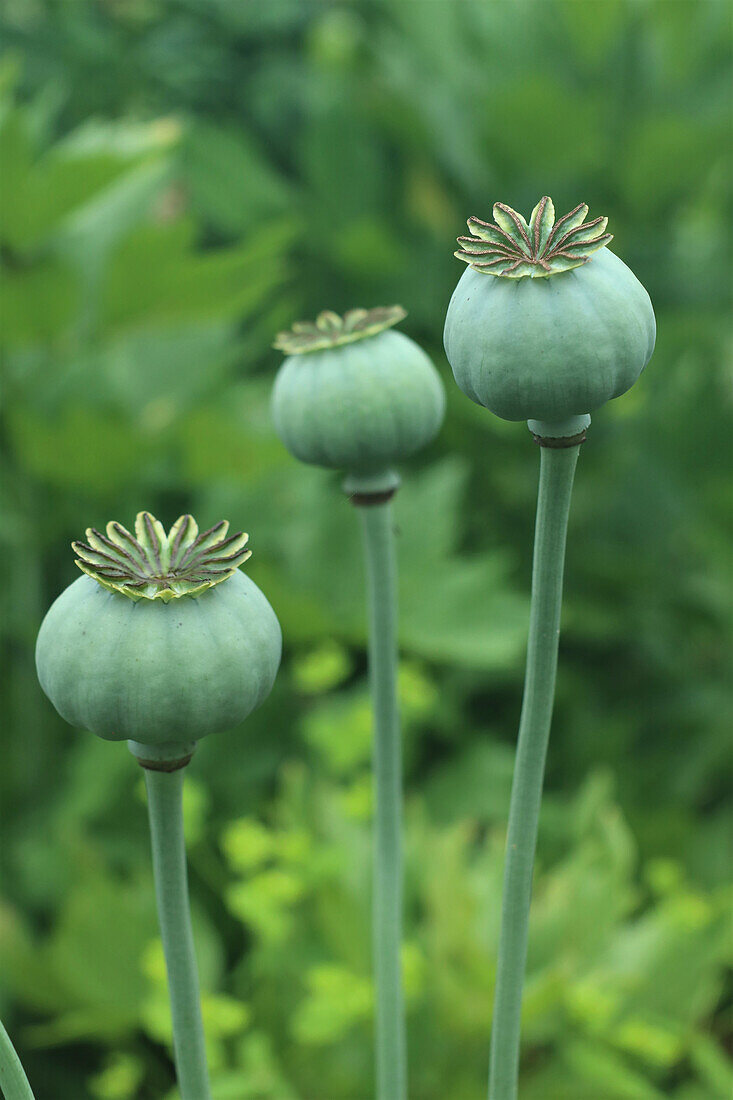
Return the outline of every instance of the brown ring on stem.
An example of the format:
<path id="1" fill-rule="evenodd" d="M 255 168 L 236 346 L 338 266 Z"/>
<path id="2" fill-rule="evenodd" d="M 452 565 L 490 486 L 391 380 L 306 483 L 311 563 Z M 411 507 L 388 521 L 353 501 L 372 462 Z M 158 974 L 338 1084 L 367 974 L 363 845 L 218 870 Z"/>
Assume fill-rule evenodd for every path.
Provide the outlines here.
<path id="1" fill-rule="evenodd" d="M 149 744 L 128 740 L 128 748 L 137 761 L 145 770 L 166 773 L 173 773 L 186 767 L 194 755 L 196 748 L 196 742 L 188 742 L 174 741 L 158 744 Z"/>
<path id="2" fill-rule="evenodd" d="M 371 506 L 385 503 L 393 498 L 396 492 L 396 487 L 387 490 L 376 492 L 355 492 L 349 495 L 349 499 L 352 504 L 356 506 Z"/>
<path id="3" fill-rule="evenodd" d="M 574 435 L 565 437 L 544 437 L 533 433 L 533 438 L 536 444 L 542 447 L 553 449 L 561 449 L 576 446 L 581 444 L 586 440 L 587 434 L 587 429 L 583 429 L 582 431 Z"/>
<path id="4" fill-rule="evenodd" d="M 188 765 L 194 754 L 192 752 L 179 759 L 171 760 L 154 760 L 143 759 L 136 757 L 138 764 L 146 770 L 171 773 L 181 769 Z"/>

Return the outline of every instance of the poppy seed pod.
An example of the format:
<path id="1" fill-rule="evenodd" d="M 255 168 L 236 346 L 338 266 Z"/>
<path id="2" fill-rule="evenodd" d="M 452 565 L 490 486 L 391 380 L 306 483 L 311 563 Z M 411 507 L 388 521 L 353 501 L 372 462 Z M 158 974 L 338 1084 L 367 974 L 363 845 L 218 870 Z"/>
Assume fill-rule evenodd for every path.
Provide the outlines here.
<path id="1" fill-rule="evenodd" d="M 458 238 L 460 249 L 454 254 L 469 265 L 455 289 L 446 315 L 444 346 L 458 386 L 473 400 L 509 421 L 530 419 L 553 424 L 587 414 L 630 389 L 651 357 L 657 329 L 648 293 L 627 266 L 605 246 L 613 239 L 606 231 L 607 218 L 584 222 L 589 208 L 583 203 L 555 222 L 553 201 L 546 197 L 534 208 L 529 222 L 502 202 L 494 205 L 495 225 L 473 217 L 467 223 L 473 236 Z"/>
<path id="2" fill-rule="evenodd" d="M 278 373 L 273 391 L 272 408 L 276 431 L 288 450 L 302 462 L 342 470 L 358 477 L 381 475 L 428 443 L 438 431 L 444 414 L 445 400 L 442 382 L 430 359 L 412 339 L 390 328 L 406 316 L 403 308 L 395 307 L 350 311 L 342 318 L 331 312 L 321 313 L 315 323 L 294 324 L 292 331 L 280 333 L 274 346 L 288 355 Z"/>
<path id="3" fill-rule="evenodd" d="M 40 685 L 63 718 L 73 725 L 87 729 L 108 740 L 129 739 L 147 745 L 190 742 L 240 723 L 270 693 L 281 656 L 281 631 L 275 614 L 261 590 L 238 568 L 249 556 L 246 534 L 227 536 L 228 524 L 224 521 L 201 534 L 192 516 L 182 515 L 168 533 L 149 512 L 138 514 L 134 535 L 116 521 L 107 525 L 106 535 L 89 528 L 86 543 L 73 543 L 82 576 L 72 583 L 51 606 L 42 624 L 35 652 Z"/>

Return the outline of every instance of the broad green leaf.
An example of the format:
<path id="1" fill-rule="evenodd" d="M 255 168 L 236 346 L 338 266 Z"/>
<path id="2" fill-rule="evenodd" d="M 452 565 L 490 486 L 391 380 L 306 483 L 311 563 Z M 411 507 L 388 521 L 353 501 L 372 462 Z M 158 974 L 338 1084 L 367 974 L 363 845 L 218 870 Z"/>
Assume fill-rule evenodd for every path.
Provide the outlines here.
<path id="1" fill-rule="evenodd" d="M 57 259 L 45 257 L 28 261 L 20 259 L 7 261 L 0 268 L 0 345 L 11 348 L 59 340 L 70 328 L 80 309 L 81 296 L 78 276 L 68 265 Z"/>
<path id="2" fill-rule="evenodd" d="M 274 215 L 286 215 L 293 206 L 293 194 L 279 173 L 275 172 L 253 141 L 241 128 L 231 129 L 198 122 L 187 129 L 181 149 L 181 165 L 183 178 L 190 192 L 193 207 L 203 218 L 225 233 L 239 234 L 264 221 L 270 222 Z"/>
<path id="3" fill-rule="evenodd" d="M 564 1049 L 564 1060 L 569 1070 L 578 1075 L 580 1082 L 584 1082 L 592 1095 L 601 1097 L 605 1100 L 663 1100 L 664 1094 L 620 1057 L 604 1048 L 601 1044 L 594 1044 L 587 1042 L 575 1041 L 567 1044 Z"/>
<path id="4" fill-rule="evenodd" d="M 58 233 L 58 246 L 66 256 L 72 258 L 89 279 L 98 280 L 102 266 L 107 260 L 111 250 L 135 228 L 150 218 L 155 202 L 171 178 L 171 167 L 165 159 L 153 158 L 134 167 L 80 208 L 71 213 Z"/>
<path id="5" fill-rule="evenodd" d="M 711 1091 L 716 1100 L 727 1100 L 733 1090 L 733 1062 L 730 1057 L 711 1036 L 703 1032 L 695 1036 L 690 1045 L 690 1058 L 701 1080 Z"/>
<path id="6" fill-rule="evenodd" d="M 126 239 L 116 251 L 104 279 L 102 294 L 102 321 L 107 326 L 116 328 L 152 323 L 190 322 L 197 319 L 231 318 L 255 310 L 283 280 L 284 269 L 278 255 L 292 238 L 292 226 L 284 223 L 260 231 L 242 245 L 196 254 L 190 246 L 192 227 L 189 222 L 174 222 L 169 225 L 145 227 Z"/>
<path id="7" fill-rule="evenodd" d="M 61 416 L 54 419 L 15 406 L 9 421 L 10 437 L 18 457 L 40 482 L 67 489 L 71 486 L 95 492 L 104 492 L 124 486 L 131 477 L 137 476 L 145 457 L 145 450 L 150 444 L 117 419 L 101 415 L 88 408 L 69 409 Z"/>
<path id="8" fill-rule="evenodd" d="M 80 883 L 68 899 L 49 940 L 43 949 L 45 962 L 53 979 L 64 991 L 66 1010 L 58 1022 L 58 1039 L 120 1034 L 135 1025 L 147 986 L 140 964 L 145 945 L 155 932 L 155 912 L 152 891 L 135 883 L 126 883 L 99 872 Z M 54 1028 L 50 1024 L 44 1041 L 51 1041 Z"/>

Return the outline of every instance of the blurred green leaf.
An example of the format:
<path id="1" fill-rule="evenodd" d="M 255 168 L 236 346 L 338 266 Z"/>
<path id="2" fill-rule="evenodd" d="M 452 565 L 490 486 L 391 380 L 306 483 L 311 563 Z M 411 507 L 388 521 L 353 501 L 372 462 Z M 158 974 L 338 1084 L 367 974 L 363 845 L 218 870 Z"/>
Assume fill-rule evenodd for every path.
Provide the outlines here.
<path id="1" fill-rule="evenodd" d="M 144 948 L 155 927 L 155 912 L 152 894 L 149 889 L 106 876 L 97 869 L 69 897 L 60 915 L 59 920 L 43 950 L 43 962 L 59 995 L 59 1017 L 52 1023 L 34 1028 L 35 1042 L 47 1044 L 63 1043 L 88 1037 L 120 1035 L 136 1025 L 146 988 L 141 962 Z"/>
<path id="2" fill-rule="evenodd" d="M 51 420 L 18 407 L 14 412 L 10 425 L 11 435 L 18 457 L 38 479 L 56 486 L 82 486 L 93 491 L 106 491 L 121 486 L 137 473 L 144 459 L 142 441 L 131 434 L 128 428 L 113 417 L 102 418 L 90 409 L 71 409 L 59 420 Z"/>
<path id="3" fill-rule="evenodd" d="M 241 129 L 217 127 L 197 121 L 186 132 L 181 151 L 183 177 L 190 193 L 192 205 L 202 218 L 224 233 L 238 235 L 263 221 L 271 221 L 274 217 L 292 213 L 293 195 L 281 175 L 272 168 L 265 157 Z"/>
<path id="4" fill-rule="evenodd" d="M 173 321 L 188 322 L 193 318 L 211 318 L 228 317 L 257 308 L 283 277 L 283 268 L 277 257 L 277 240 L 283 248 L 293 229 L 285 224 L 262 231 L 245 245 L 196 256 L 192 254 L 192 225 L 182 220 L 171 224 L 144 228 L 129 236 L 116 251 L 104 282 L 102 298 L 102 319 L 106 326 L 115 327 L 159 321 L 169 323 Z"/>
<path id="5" fill-rule="evenodd" d="M 58 339 L 68 327 L 78 307 L 79 295 L 78 282 L 72 270 L 57 259 L 46 258 L 33 262 L 27 266 L 7 258 L 0 271 L 0 341 L 4 347 L 14 347 Z"/>
<path id="6" fill-rule="evenodd" d="M 571 1071 L 578 1074 L 580 1082 L 604 1100 L 662 1100 L 664 1094 L 647 1081 L 618 1056 L 595 1045 L 574 1042 L 566 1048 L 565 1063 Z"/>

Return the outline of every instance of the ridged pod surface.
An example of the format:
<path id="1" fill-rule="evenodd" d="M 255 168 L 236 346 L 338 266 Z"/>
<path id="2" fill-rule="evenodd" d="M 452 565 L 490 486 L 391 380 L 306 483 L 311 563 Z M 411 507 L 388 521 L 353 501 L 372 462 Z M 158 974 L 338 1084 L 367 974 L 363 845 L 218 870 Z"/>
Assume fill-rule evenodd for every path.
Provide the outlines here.
<path id="1" fill-rule="evenodd" d="M 596 241 L 578 247 L 579 255 L 562 253 L 545 265 L 542 259 L 513 260 L 514 270 L 492 270 L 484 257 L 494 251 L 478 252 L 480 242 L 474 241 L 456 254 L 471 264 L 460 279 L 448 307 L 444 335 L 445 349 L 458 386 L 472 399 L 506 420 L 562 421 L 571 416 L 589 413 L 609 400 L 626 392 L 635 382 L 652 355 L 656 332 L 654 314 L 648 293 L 623 261 Z M 489 223 L 479 223 L 479 231 L 488 234 Z M 552 264 L 568 264 L 564 269 L 553 270 Z M 532 223 L 520 223 L 531 233 Z M 597 239 L 605 243 L 609 235 Z"/>
<path id="2" fill-rule="evenodd" d="M 37 675 L 44 691 L 65 721 L 110 740 L 132 740 L 151 745 L 192 741 L 238 724 L 267 697 L 272 687 L 281 657 L 281 630 L 274 612 L 263 593 L 247 575 L 236 569 L 211 587 L 167 600 L 150 597 L 136 599 L 104 585 L 91 574 L 79 577 L 53 603 L 42 623 L 36 646 Z"/>
<path id="3" fill-rule="evenodd" d="M 303 462 L 358 474 L 376 473 L 413 454 L 433 438 L 441 426 L 445 404 L 443 384 L 430 359 L 415 342 L 400 332 L 383 330 L 362 337 L 288 356 L 279 370 L 273 390 L 272 409 L 276 431 L 288 450 Z"/>

